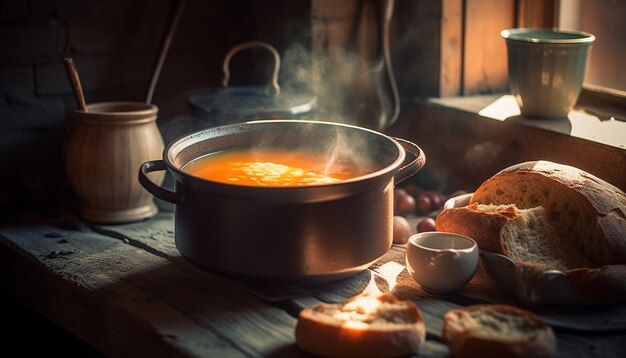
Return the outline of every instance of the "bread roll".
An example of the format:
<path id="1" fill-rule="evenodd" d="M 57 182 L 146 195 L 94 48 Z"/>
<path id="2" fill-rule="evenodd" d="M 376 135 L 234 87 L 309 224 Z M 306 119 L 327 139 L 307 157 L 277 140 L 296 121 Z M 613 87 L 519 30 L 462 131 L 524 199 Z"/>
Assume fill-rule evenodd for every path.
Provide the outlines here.
<path id="1" fill-rule="evenodd" d="M 556 339 L 552 329 L 538 317 L 530 312 L 512 306 L 493 304 L 482 304 L 449 311 L 445 314 L 442 335 L 448 343 L 452 357 L 552 357 L 556 350 Z"/>
<path id="2" fill-rule="evenodd" d="M 425 327 L 422 314 L 415 304 L 409 301 L 401 301 L 391 294 L 387 293 L 379 296 L 364 294 L 356 296 L 344 302 L 336 304 L 319 304 L 304 309 L 300 312 L 295 331 L 297 345 L 303 350 L 316 356 L 337 357 L 396 357 L 409 355 L 417 353 L 425 338 Z"/>

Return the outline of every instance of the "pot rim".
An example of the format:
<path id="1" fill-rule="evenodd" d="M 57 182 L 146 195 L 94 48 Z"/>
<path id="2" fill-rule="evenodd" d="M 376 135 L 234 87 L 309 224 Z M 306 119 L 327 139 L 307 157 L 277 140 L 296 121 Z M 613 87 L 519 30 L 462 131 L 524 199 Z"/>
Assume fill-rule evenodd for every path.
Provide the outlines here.
<path id="1" fill-rule="evenodd" d="M 509 29 L 501 30 L 501 35 L 506 41 L 513 42 L 544 44 L 559 44 L 563 45 L 572 44 L 590 44 L 595 41 L 595 36 L 590 33 L 581 31 L 556 28 L 513 28 Z"/>
<path id="2" fill-rule="evenodd" d="M 395 140 L 389 136 L 374 130 L 354 125 L 341 123 L 315 120 L 291 119 L 273 119 L 269 120 L 258 120 L 248 121 L 225 125 L 206 129 L 182 136 L 169 143 L 165 148 L 163 154 L 163 159 L 169 169 L 179 175 L 194 182 L 201 183 L 219 188 L 231 188 L 234 190 L 239 190 L 254 191 L 259 190 L 264 192 L 271 191 L 281 191 L 279 192 L 309 190 L 350 185 L 389 175 L 400 167 L 406 158 L 406 153 L 402 146 Z M 169 153 L 174 148 L 190 138 L 194 136 L 200 136 L 201 133 L 213 131 L 223 131 L 226 133 L 236 133 L 228 130 L 244 126 L 252 125 L 275 124 L 304 124 L 337 126 L 367 132 L 382 137 L 394 145 L 398 152 L 397 158 L 391 163 L 380 169 L 373 172 L 340 181 L 341 182 L 301 186 L 257 186 L 225 183 L 197 177 L 189 174 L 176 166 L 171 162 Z M 204 140 L 198 140 L 199 143 Z"/>

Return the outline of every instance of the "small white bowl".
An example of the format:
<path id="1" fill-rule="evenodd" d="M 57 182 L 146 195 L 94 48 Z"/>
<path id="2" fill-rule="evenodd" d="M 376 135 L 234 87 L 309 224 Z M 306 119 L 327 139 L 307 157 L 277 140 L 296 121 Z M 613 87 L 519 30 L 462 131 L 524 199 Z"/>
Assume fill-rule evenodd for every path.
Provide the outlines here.
<path id="1" fill-rule="evenodd" d="M 479 250 L 475 241 L 468 237 L 458 234 L 442 232 L 426 232 L 413 235 L 409 239 L 406 254 L 407 270 L 413 278 L 424 290 L 434 293 L 443 294 L 455 292 L 460 289 L 471 280 L 476 271 L 479 257 Z"/>

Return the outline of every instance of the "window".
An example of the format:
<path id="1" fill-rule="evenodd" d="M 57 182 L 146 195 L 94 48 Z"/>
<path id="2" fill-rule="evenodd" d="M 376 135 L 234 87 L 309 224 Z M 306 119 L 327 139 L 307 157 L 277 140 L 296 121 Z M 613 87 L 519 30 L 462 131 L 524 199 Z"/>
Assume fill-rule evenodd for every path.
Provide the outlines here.
<path id="1" fill-rule="evenodd" d="M 602 108 L 601 112 L 609 113 L 626 119 L 626 72 L 623 67 L 626 56 L 626 0 L 441 0 L 442 9 L 441 38 L 440 96 L 471 95 L 494 93 L 508 91 L 508 79 L 506 63 L 506 45 L 499 32 L 505 28 L 522 27 L 556 27 L 579 30 L 589 32 L 596 36 L 587 70 L 584 89 L 578 101 L 579 106 L 592 109 L 598 114 L 597 108 Z M 454 45 L 461 38 L 461 56 L 448 49 L 459 47 Z M 451 79 L 449 68 L 459 68 Z"/>
<path id="2" fill-rule="evenodd" d="M 626 73 L 624 66 L 626 55 L 626 45 L 623 41 L 626 37 L 626 0 L 568 0 L 559 2 L 558 23 L 560 28 L 579 30 L 594 34 L 596 38 L 592 48 L 585 79 L 585 84 L 591 87 L 598 87 L 626 91 Z"/>

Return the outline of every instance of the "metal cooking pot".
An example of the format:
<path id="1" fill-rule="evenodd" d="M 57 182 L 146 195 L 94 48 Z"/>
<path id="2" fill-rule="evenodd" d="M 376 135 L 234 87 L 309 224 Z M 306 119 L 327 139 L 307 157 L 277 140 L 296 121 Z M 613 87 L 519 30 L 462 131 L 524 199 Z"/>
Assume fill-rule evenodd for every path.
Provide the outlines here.
<path id="1" fill-rule="evenodd" d="M 375 131 L 355 126 L 335 123 L 298 120 L 262 120 L 210 128 L 182 137 L 165 147 L 163 160 L 147 161 L 140 166 L 139 180 L 146 189 L 160 199 L 176 204 L 175 219 L 175 236 L 176 246 L 183 256 L 202 268 L 236 276 L 286 281 L 319 281 L 343 277 L 363 270 L 388 251 L 392 242 L 393 186 L 416 173 L 425 164 L 425 155 L 418 146 L 408 141 L 390 137 Z M 191 161 L 207 154 L 234 149 L 251 149 L 261 147 L 313 150 L 325 157 L 336 155 L 343 157 L 348 156 L 368 169 L 362 175 L 333 184 L 298 187 L 262 187 L 235 185 L 210 181 L 189 175 L 181 169 Z M 168 170 L 176 180 L 176 192 L 170 191 L 156 185 L 147 178 L 149 172 Z M 412 158 L 406 158 L 406 152 L 412 153 Z"/>

